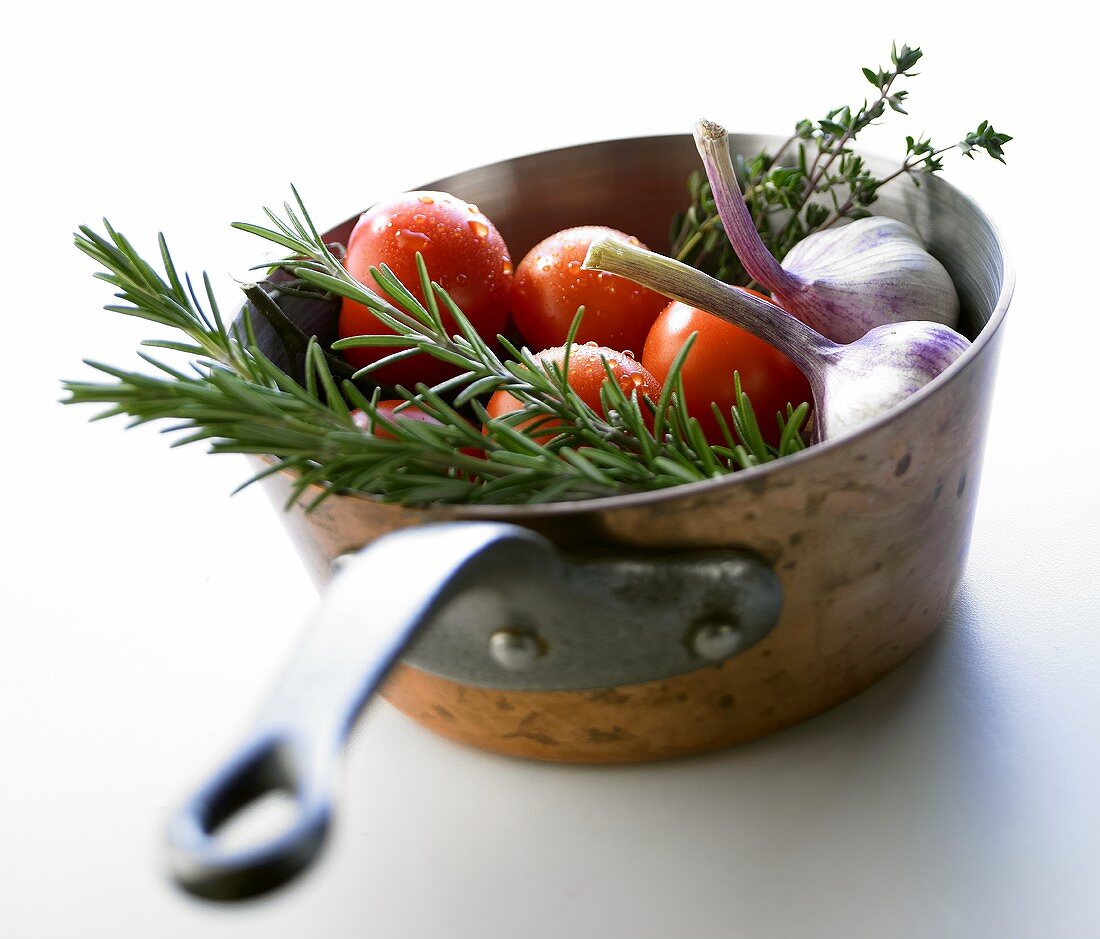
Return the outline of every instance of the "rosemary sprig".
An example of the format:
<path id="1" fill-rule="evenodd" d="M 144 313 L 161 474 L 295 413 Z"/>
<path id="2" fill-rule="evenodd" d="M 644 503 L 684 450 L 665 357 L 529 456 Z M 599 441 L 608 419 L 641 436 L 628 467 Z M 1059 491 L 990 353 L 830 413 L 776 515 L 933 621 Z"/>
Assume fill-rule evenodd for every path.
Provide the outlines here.
<path id="1" fill-rule="evenodd" d="M 271 226 L 236 225 L 289 250 L 293 256 L 281 263 L 302 284 L 362 303 L 394 334 L 350 338 L 335 345 L 397 346 L 399 350 L 353 375 L 334 375 L 333 358 L 314 338 L 302 341 L 249 284 L 243 288 L 253 305 L 243 311 L 239 328 L 227 327 L 204 274 L 206 310 L 189 278 L 179 276 L 163 238 L 159 241 L 163 276 L 138 254 L 124 237 L 105 222 L 105 235 L 82 227 L 75 244 L 105 269 L 98 276 L 117 289 L 120 302 L 106 308 L 171 327 L 183 333 L 184 340 L 151 340 L 143 344 L 190 356 L 189 368 L 179 369 L 142 352 L 152 374 L 88 362 L 111 381 L 65 381 L 66 403 L 109 404 L 99 417 L 129 414 L 133 425 L 167 418 L 179 444 L 206 441 L 211 451 L 269 455 L 273 463 L 247 483 L 285 469 L 296 477 L 290 502 L 305 501 L 310 508 L 335 491 L 359 491 L 401 503 L 533 503 L 657 489 L 721 475 L 801 449 L 806 405 L 778 416 L 784 437 L 779 449 L 764 444 L 749 401 L 742 395 L 729 417 L 739 437 L 728 436 L 728 446 L 710 446 L 684 406 L 680 371 L 690 343 L 675 362 L 658 402 L 626 395 L 615 380 L 604 382 L 599 411 L 586 405 L 568 384 L 564 367 L 545 364 L 498 336 L 507 358 L 501 358 L 472 326 L 444 289 L 430 281 L 422 259 L 418 263 L 426 304 L 422 304 L 384 267 L 373 272 L 376 290 L 354 280 L 319 234 L 296 191 L 281 216 L 265 210 Z M 387 418 L 355 380 L 390 360 L 424 352 L 458 366 L 460 375 L 432 387 L 398 388 L 398 393 L 440 423 Z M 265 315 L 301 362 L 301 382 L 277 367 L 258 347 L 253 326 L 253 315 Z M 524 404 L 524 411 L 491 420 L 480 399 L 503 387 Z M 350 409 L 361 408 L 388 436 L 363 433 L 351 419 Z M 532 419 L 553 427 L 554 437 L 532 436 Z M 482 434 L 457 409 L 468 405 L 485 428 Z M 458 335 L 449 335 L 440 311 L 446 310 L 458 326 Z"/>
<path id="2" fill-rule="evenodd" d="M 752 158 L 737 157 L 738 176 L 761 237 L 774 256 L 781 260 L 796 243 L 815 231 L 827 228 L 842 220 L 866 217 L 882 186 L 904 175 L 918 185 L 921 177 L 942 171 L 942 155 L 956 148 L 971 159 L 978 150 L 1003 163 L 1003 146 L 1013 138 L 998 132 L 985 120 L 959 142 L 938 148 L 926 137 L 906 137 L 906 153 L 897 169 L 881 177 L 874 174 L 850 147 L 860 132 L 883 117 L 888 109 L 904 115 L 908 91 L 897 87 L 900 80 L 917 76 L 913 70 L 923 55 L 921 49 L 893 45 L 889 68 L 862 68 L 863 77 L 875 88 L 874 96 L 857 107 L 847 105 L 831 109 L 819 121 L 799 120 L 790 136 L 773 152 L 764 151 Z M 672 256 L 729 283 L 753 286 L 726 238 L 705 175 L 696 171 L 688 180 L 690 205 L 673 219 L 670 239 Z"/>

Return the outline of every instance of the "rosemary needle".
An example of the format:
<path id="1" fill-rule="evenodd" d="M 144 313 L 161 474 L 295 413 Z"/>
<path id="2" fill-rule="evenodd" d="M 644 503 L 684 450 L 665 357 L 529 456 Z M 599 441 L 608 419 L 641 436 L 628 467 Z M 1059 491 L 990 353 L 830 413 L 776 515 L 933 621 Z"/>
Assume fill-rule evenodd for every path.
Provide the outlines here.
<path id="1" fill-rule="evenodd" d="M 291 258 L 280 263 L 303 287 L 358 301 L 398 337 L 386 336 L 386 344 L 407 346 L 397 355 L 424 352 L 458 366 L 463 376 L 433 387 L 398 388 L 398 393 L 439 423 L 380 417 L 376 403 L 350 375 L 333 375 L 334 357 L 311 337 L 303 341 L 267 302 L 254 302 L 252 309 L 275 318 L 276 332 L 292 345 L 302 373 L 299 382 L 260 351 L 247 306 L 237 328 L 227 327 L 205 275 L 202 299 L 189 278 L 179 276 L 164 239 L 160 239 L 162 274 L 137 254 L 125 237 L 105 222 L 103 234 L 81 227 L 75 245 L 104 269 L 98 276 L 119 291 L 108 309 L 177 329 L 182 339 L 145 343 L 189 356 L 191 369 L 180 369 L 143 352 L 151 373 L 87 362 L 109 381 L 65 381 L 66 403 L 107 404 L 100 417 L 129 415 L 135 424 L 168 419 L 177 444 L 206 441 L 211 452 L 271 455 L 274 463 L 244 484 L 285 468 L 297 476 L 291 499 L 312 507 L 334 492 L 357 491 L 400 503 L 531 503 L 588 498 L 664 488 L 734 472 L 748 463 L 734 448 L 710 446 L 676 394 L 684 355 L 675 364 L 659 402 L 626 395 L 615 381 L 605 382 L 599 411 L 588 406 L 567 386 L 564 373 L 501 340 L 504 359 L 473 328 L 445 290 L 433 283 L 426 309 L 384 268 L 373 272 L 373 288 L 354 280 L 322 239 L 296 191 L 281 215 L 266 209 L 270 226 L 239 224 L 235 226 L 290 250 Z M 777 450 L 752 440 L 752 465 L 802 448 L 803 407 L 780 418 L 787 443 Z M 479 399 L 502 387 L 524 404 L 524 411 L 490 421 Z M 387 438 L 364 433 L 351 419 L 353 407 L 386 426 Z M 742 396 L 730 419 L 735 427 L 757 427 L 747 396 Z M 553 422 L 554 438 L 536 440 L 525 431 L 533 417 Z M 447 398 L 470 408 L 485 426 L 480 433 Z M 438 310 L 447 309 L 459 327 L 458 335 L 446 334 Z M 334 343 L 336 349 L 377 341 L 365 336 Z"/>

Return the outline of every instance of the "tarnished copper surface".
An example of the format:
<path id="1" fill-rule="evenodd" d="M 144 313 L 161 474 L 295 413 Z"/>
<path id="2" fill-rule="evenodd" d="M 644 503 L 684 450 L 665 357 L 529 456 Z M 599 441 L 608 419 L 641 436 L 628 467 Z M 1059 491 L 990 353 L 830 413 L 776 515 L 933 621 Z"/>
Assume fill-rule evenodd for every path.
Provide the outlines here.
<path id="1" fill-rule="evenodd" d="M 560 545 L 660 548 L 744 547 L 771 561 L 783 583 L 784 605 L 779 624 L 765 640 L 727 663 L 668 679 L 629 687 L 555 692 L 504 692 L 461 685 L 403 666 L 390 677 L 384 696 L 417 721 L 454 739 L 501 752 L 556 761 L 630 761 L 676 756 L 747 740 L 816 714 L 869 685 L 909 655 L 941 622 L 963 571 L 973 516 L 1002 321 L 1012 287 L 998 240 L 984 215 L 955 190 L 943 185 L 900 191 L 882 204 L 888 213 L 913 221 L 954 275 L 976 345 L 945 375 L 897 410 L 859 432 L 765 467 L 664 492 L 543 506 L 400 508 L 353 495 L 331 497 L 309 516 L 297 507 L 284 515 L 291 536 L 319 584 L 327 579 L 331 559 L 397 528 L 451 518 L 503 519 L 534 528 Z M 660 246 L 655 230 L 682 201 L 683 178 L 694 165 L 686 139 L 671 137 L 602 144 L 500 164 L 431 184 L 476 202 L 495 220 L 515 255 L 554 229 L 589 222 L 611 224 Z M 276 474 L 263 482 L 279 507 L 289 493 L 289 479 Z M 749 153 L 768 141 L 740 137 L 733 142 Z M 599 189 L 613 164 L 615 183 Z M 586 189 L 577 178 L 596 180 Z"/>

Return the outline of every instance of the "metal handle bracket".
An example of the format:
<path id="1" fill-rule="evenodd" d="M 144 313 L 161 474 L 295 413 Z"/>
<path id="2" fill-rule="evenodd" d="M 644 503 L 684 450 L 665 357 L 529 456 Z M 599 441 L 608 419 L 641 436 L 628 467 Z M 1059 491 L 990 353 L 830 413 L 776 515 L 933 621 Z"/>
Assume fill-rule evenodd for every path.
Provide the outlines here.
<path id="1" fill-rule="evenodd" d="M 353 723 L 398 659 L 458 680 L 497 687 L 550 688 L 603 687 L 671 675 L 730 657 L 759 641 L 776 623 L 781 601 L 778 579 L 763 563 L 737 552 L 566 559 L 545 539 L 525 528 L 499 523 L 469 522 L 414 527 L 390 534 L 344 560 L 291 663 L 242 746 L 172 817 L 168 830 L 170 869 L 186 890 L 208 899 L 237 900 L 267 892 L 293 877 L 313 860 L 323 845 L 332 814 L 334 776 Z M 278 789 L 292 794 L 296 811 L 285 827 L 243 848 L 230 846 L 218 835 L 232 815 Z"/>

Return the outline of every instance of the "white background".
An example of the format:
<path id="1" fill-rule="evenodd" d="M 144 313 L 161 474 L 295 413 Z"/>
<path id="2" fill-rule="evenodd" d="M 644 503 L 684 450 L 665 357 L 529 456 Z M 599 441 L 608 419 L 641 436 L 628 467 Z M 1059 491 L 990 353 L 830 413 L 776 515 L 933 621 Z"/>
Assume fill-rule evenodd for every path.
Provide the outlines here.
<path id="1" fill-rule="evenodd" d="M 18 937 L 107 936 L 709 937 L 728 936 L 1095 936 L 1100 934 L 1100 761 L 1096 739 L 1100 711 L 1096 377 L 1094 48 L 1088 30 L 1057 2 L 1016 14 L 1007 6 L 666 4 L 659 14 L 626 4 L 448 5 L 132 4 L 23 5 L 6 14 L 0 59 L 4 116 L 3 498 L 0 507 L 4 560 L 0 644 L 0 935 Z M 859 66 L 884 64 L 892 38 L 926 49 L 909 112 L 864 135 L 867 150 L 895 153 L 905 132 L 952 140 L 985 116 L 1013 136 L 1006 167 L 950 159 L 947 175 L 997 217 L 1016 256 L 1020 282 L 1009 322 L 970 563 L 956 608 L 938 637 L 879 685 L 817 720 L 738 750 L 678 763 L 632 768 L 558 768 L 487 756 L 436 739 L 382 704 L 369 711 L 350 750 L 341 821 L 322 864 L 293 889 L 238 909 L 212 908 L 180 896 L 164 878 L 160 850 L 165 813 L 235 740 L 285 658 L 316 597 L 263 494 L 227 495 L 247 472 L 242 460 L 168 448 L 154 431 L 87 424 L 88 412 L 59 407 L 59 378 L 85 376 L 84 356 L 127 365 L 148 327 L 99 310 L 108 293 L 70 243 L 73 227 L 107 216 L 147 251 L 162 228 L 182 266 L 210 270 L 228 304 L 259 245 L 226 227 L 299 186 L 320 223 L 333 223 L 384 194 L 484 162 L 591 139 L 685 130 L 704 113 L 737 130 L 785 133 L 794 121 L 865 94 Z"/>

